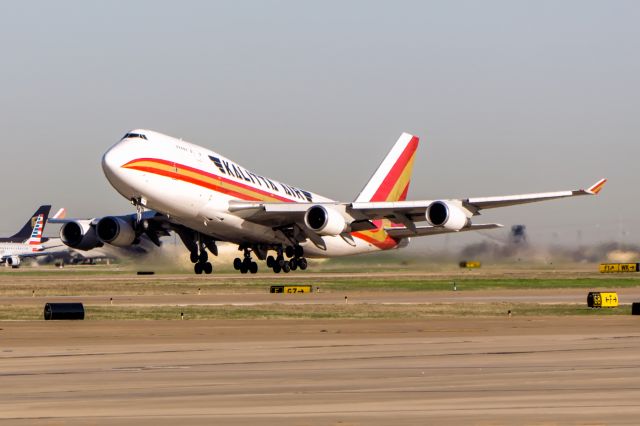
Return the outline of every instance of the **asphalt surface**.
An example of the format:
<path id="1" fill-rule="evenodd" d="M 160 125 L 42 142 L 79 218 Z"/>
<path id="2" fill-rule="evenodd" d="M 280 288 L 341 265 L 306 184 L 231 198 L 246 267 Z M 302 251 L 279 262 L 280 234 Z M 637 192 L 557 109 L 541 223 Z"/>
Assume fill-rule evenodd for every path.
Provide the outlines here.
<path id="1" fill-rule="evenodd" d="M 476 424 L 636 424 L 640 413 L 640 360 L 640 317 L 498 318 L 435 318 L 427 320 L 356 320 L 154 321 L 0 322 L 0 419 L 12 424 L 155 424 L 305 425 Z"/>
<path id="2" fill-rule="evenodd" d="M 630 316 L 505 317 L 430 317 L 426 319 L 309 320 L 35 321 L 1 321 L 0 331 L 0 424 L 93 425 L 121 424 L 160 425 L 190 424 L 271 425 L 573 424 L 637 424 L 640 413 L 640 385 L 636 384 L 640 371 L 640 317 Z M 244 288 L 241 293 L 214 285 L 229 279 L 228 275 L 202 279 L 202 287 L 190 276 L 157 276 L 152 279 L 179 283 L 172 294 L 156 294 L 161 288 L 151 287 L 152 294 L 132 294 L 126 283 L 150 278 L 112 275 L 89 276 L 55 275 L 40 276 L 2 275 L 0 306 L 32 306 L 57 301 L 81 301 L 88 304 L 132 306 L 230 305 L 281 305 L 344 304 L 346 295 L 350 304 L 500 303 L 586 303 L 587 289 L 539 289 L 466 291 L 462 285 L 455 291 L 322 291 L 311 294 L 269 294 L 266 288 Z M 83 282 L 91 282 L 100 295 L 56 296 L 54 292 L 85 288 Z M 640 288 L 617 288 L 621 304 L 640 300 Z M 128 294 L 104 291 L 116 283 Z M 282 279 L 283 283 L 297 283 L 294 277 Z M 47 297 L 38 293 L 38 289 L 51 293 Z"/>

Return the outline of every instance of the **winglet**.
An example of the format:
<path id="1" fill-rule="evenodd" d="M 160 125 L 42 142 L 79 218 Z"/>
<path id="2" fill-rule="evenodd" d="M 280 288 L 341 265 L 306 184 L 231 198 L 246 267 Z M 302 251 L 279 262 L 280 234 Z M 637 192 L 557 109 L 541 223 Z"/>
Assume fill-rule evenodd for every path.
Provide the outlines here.
<path id="1" fill-rule="evenodd" d="M 586 190 L 586 192 L 593 195 L 597 195 L 602 189 L 606 183 L 608 179 L 604 178 L 603 178 Z"/>

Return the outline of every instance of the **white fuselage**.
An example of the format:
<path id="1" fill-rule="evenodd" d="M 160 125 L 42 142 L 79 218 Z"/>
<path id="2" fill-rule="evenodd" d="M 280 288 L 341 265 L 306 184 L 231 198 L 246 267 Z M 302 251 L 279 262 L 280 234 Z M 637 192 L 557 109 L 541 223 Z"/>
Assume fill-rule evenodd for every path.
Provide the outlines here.
<path id="1" fill-rule="evenodd" d="M 102 162 L 104 172 L 111 185 L 126 199 L 141 199 L 144 206 L 168 216 L 172 221 L 219 240 L 237 243 L 291 244 L 284 235 L 276 229 L 245 220 L 241 213 L 229 212 L 230 201 L 259 201 L 293 203 L 329 202 L 328 198 L 261 176 L 214 152 L 199 146 L 155 132 L 144 130 L 145 138 L 125 138 L 113 146 L 104 154 Z M 303 244 L 307 256 L 322 257 L 348 255 L 380 250 L 377 246 L 354 235 L 353 242 L 338 236 L 323 237 L 327 249 L 323 250 L 308 242 Z"/>
<path id="2" fill-rule="evenodd" d="M 0 243 L 0 252 L 2 257 L 20 256 L 37 252 L 42 250 L 42 246 L 35 246 L 27 243 L 11 242 L 6 243 Z"/>

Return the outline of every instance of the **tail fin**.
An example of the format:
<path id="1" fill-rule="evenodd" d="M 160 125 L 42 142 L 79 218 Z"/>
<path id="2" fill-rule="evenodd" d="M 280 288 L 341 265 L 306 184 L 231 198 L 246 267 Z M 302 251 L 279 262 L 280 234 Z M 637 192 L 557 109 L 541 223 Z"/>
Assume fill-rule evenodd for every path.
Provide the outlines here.
<path id="1" fill-rule="evenodd" d="M 372 177 L 364 188 L 357 197 L 356 202 L 382 201 L 404 201 L 406 198 L 410 182 L 415 154 L 419 142 L 419 138 L 407 133 L 403 133 L 382 162 Z"/>
<path id="2" fill-rule="evenodd" d="M 60 208 L 53 217 L 53 219 L 65 219 L 66 217 L 66 208 Z"/>
<path id="3" fill-rule="evenodd" d="M 30 238 L 25 242 L 32 247 L 32 251 L 40 251 L 41 247 L 44 229 L 46 222 L 48 214 L 41 213 L 36 216 L 32 219 L 34 224 L 32 232 Z"/>
<path id="4" fill-rule="evenodd" d="M 50 205 L 41 205 L 25 224 L 20 231 L 13 235 L 10 239 L 11 241 L 22 242 L 28 240 L 32 237 L 37 224 L 40 223 L 39 230 L 41 237 L 44 230 L 44 224 L 46 223 L 51 207 Z"/>

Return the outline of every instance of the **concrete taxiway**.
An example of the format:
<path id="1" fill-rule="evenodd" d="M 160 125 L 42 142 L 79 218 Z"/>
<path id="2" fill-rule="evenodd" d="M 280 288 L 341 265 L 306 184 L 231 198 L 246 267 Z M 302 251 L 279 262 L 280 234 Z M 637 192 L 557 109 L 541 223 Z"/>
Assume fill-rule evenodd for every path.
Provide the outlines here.
<path id="1" fill-rule="evenodd" d="M 640 330 L 637 317 L 434 318 L 426 320 L 356 320 L 152 321 L 0 322 L 0 418 L 13 424 L 155 424 L 307 425 L 434 424 L 599 424 L 636 424 L 640 413 L 640 385 L 636 384 L 639 373 Z"/>

